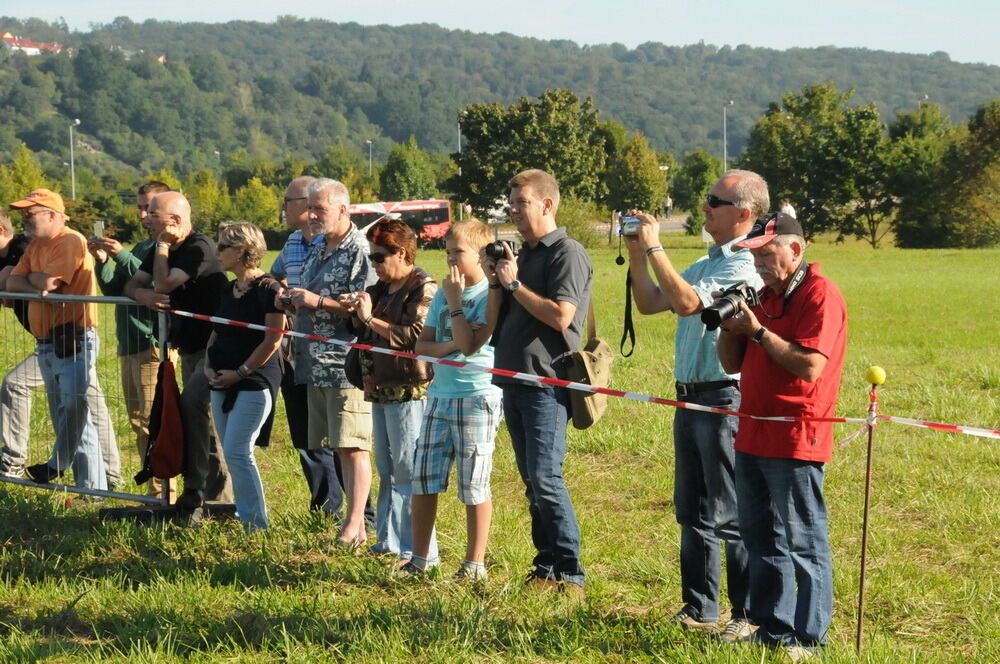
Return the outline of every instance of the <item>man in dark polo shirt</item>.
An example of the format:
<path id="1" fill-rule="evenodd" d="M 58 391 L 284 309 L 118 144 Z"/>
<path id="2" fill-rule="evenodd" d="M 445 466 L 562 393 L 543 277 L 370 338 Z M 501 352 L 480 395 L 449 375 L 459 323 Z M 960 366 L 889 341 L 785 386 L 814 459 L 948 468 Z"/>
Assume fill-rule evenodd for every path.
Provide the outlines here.
<path id="1" fill-rule="evenodd" d="M 147 257 L 125 288 L 126 295 L 156 310 L 174 309 L 202 314 L 214 314 L 227 280 L 218 260 L 215 243 L 208 237 L 192 229 L 190 205 L 184 196 L 176 192 L 164 192 L 153 197 L 149 204 L 150 228 L 156 240 L 154 252 Z M 200 507 L 205 500 L 231 502 L 232 495 L 222 452 L 212 432 L 209 410 L 209 386 L 203 370 L 206 344 L 211 333 L 211 325 L 206 322 L 173 315 L 169 322 L 169 341 L 178 350 L 182 364 L 183 390 L 180 403 L 185 439 L 184 491 L 177 500 L 178 508 L 190 510 Z"/>
<path id="2" fill-rule="evenodd" d="M 487 318 L 497 326 L 494 338 L 495 367 L 548 377 L 558 377 L 552 359 L 570 349 L 578 349 L 589 304 L 593 270 L 585 249 L 555 224 L 560 195 L 556 180 L 544 171 L 533 169 L 518 174 L 510 182 L 510 217 L 526 243 L 516 259 L 508 246 L 506 257 L 497 261 L 485 256 L 483 263 L 491 285 Z M 534 385 L 498 376 L 493 381 L 503 389 L 503 407 L 520 475 L 526 486 L 533 543 L 538 551 L 527 583 L 541 589 L 556 589 L 582 595 L 585 572 L 580 562 L 580 532 L 573 506 L 562 476 L 570 398 L 566 389 Z"/>

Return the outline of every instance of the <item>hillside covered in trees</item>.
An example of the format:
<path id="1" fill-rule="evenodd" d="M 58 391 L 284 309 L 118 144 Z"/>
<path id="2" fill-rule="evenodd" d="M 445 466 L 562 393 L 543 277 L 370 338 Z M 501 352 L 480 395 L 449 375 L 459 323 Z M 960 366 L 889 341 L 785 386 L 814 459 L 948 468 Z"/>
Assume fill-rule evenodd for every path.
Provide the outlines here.
<path id="1" fill-rule="evenodd" d="M 226 156 L 244 149 L 251 157 L 319 159 L 332 144 L 368 155 L 369 139 L 376 160 L 385 161 L 392 146 L 414 136 L 422 149 L 446 154 L 458 148 L 457 112 L 471 103 L 512 103 L 522 96 L 537 96 L 551 88 L 567 88 L 582 98 L 592 97 L 604 120 L 614 120 L 646 136 L 654 149 L 681 155 L 700 147 L 717 154 L 722 152 L 722 105 L 729 101 L 729 155 L 740 154 L 756 121 L 782 93 L 821 81 L 834 81 L 840 89 L 855 88 L 857 105 L 875 103 L 885 118 L 915 107 L 925 98 L 939 105 L 954 123 L 964 121 L 1000 90 L 1000 67 L 953 63 L 945 53 L 924 56 L 839 48 L 778 50 L 701 44 L 679 47 L 650 43 L 631 50 L 619 44 L 582 47 L 574 43 L 447 30 L 434 25 L 367 26 L 283 17 L 272 23 L 237 22 L 210 24 L 147 21 L 139 24 L 123 17 L 87 32 L 69 32 L 64 25 L 0 17 L 0 28 L 37 39 L 60 41 L 73 51 L 31 57 L 0 50 L 0 159 L 11 159 L 23 140 L 49 170 L 68 160 L 67 121 L 79 117 L 80 161 L 97 173 L 129 167 L 142 174 L 167 166 L 180 173 L 218 166 Z"/>

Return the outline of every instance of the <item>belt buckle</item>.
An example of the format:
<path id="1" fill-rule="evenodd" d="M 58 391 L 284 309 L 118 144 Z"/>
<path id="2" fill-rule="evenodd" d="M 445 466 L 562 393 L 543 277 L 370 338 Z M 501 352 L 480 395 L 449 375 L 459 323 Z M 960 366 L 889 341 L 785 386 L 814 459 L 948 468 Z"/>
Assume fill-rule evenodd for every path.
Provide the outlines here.
<path id="1" fill-rule="evenodd" d="M 687 385 L 683 383 L 678 382 L 676 385 L 677 394 L 681 397 L 687 397 L 691 393 L 693 393 L 693 390 L 689 390 Z"/>

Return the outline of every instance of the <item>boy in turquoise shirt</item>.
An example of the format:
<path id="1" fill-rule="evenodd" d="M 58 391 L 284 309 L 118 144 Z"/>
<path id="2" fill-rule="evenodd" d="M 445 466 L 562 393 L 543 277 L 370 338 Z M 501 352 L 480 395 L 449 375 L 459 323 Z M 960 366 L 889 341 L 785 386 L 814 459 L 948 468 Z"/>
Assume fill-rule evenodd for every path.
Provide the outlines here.
<path id="1" fill-rule="evenodd" d="M 458 497 L 466 505 L 467 543 L 465 558 L 455 577 L 460 579 L 483 580 L 487 575 L 484 559 L 492 512 L 490 481 L 495 436 L 502 418 L 501 390 L 492 384 L 490 374 L 436 364 L 434 378 L 428 389 L 428 401 L 415 453 L 412 507 L 413 533 L 413 558 L 401 571 L 405 574 L 423 574 L 428 568 L 427 554 L 436 516 L 438 494 L 446 491 L 452 459 L 457 459 Z M 493 331 L 486 326 L 489 283 L 480 264 L 480 252 L 492 239 L 488 225 L 476 220 L 467 220 L 452 225 L 445 237 L 449 273 L 433 300 L 426 322 L 415 348 L 415 353 L 493 367 L 493 348 L 486 343 Z"/>

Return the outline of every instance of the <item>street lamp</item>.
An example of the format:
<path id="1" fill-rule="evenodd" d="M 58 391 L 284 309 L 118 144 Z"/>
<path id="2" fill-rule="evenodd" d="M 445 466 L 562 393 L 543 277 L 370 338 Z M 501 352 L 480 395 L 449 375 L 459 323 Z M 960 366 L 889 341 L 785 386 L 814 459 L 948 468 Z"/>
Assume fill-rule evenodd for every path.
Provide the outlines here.
<path id="1" fill-rule="evenodd" d="M 74 147 L 74 127 L 80 125 L 81 121 L 77 118 L 70 123 L 69 128 L 70 165 L 71 177 L 71 198 L 75 200 L 76 198 L 75 168 Z"/>
<path id="2" fill-rule="evenodd" d="M 461 126 L 460 121 L 457 126 L 458 151 L 459 157 L 461 157 L 462 147 L 462 143 Z M 459 221 L 462 221 L 464 216 L 464 204 L 459 206 Z M 458 167 L 458 179 L 460 183 L 462 175 L 462 170 L 460 164 Z"/>
<path id="3" fill-rule="evenodd" d="M 373 178 L 372 177 L 372 151 L 373 141 L 370 139 L 366 139 L 366 143 L 368 144 L 369 152 L 369 179 Z"/>
<path id="4" fill-rule="evenodd" d="M 727 111 L 728 107 L 733 106 L 735 101 L 730 100 L 725 104 L 723 106 L 723 171 L 725 172 L 727 169 L 728 154 L 727 153 Z"/>

